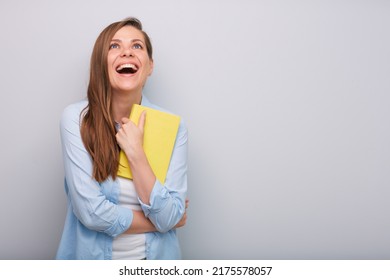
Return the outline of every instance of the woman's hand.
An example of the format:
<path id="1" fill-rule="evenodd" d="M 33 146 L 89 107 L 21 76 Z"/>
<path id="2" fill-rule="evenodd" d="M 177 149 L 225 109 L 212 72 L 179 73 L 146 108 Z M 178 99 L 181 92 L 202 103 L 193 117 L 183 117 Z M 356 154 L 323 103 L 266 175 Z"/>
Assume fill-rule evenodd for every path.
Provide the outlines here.
<path id="1" fill-rule="evenodd" d="M 127 118 L 122 118 L 122 123 L 121 127 L 117 133 L 116 136 L 117 141 L 120 147 L 125 153 L 129 161 L 135 159 L 141 155 L 139 154 L 144 152 L 142 147 L 143 143 L 144 127 L 146 115 L 146 111 L 143 111 L 140 116 L 138 125 L 137 125 Z"/>
<path id="2" fill-rule="evenodd" d="M 182 227 L 186 224 L 187 216 L 187 210 L 185 210 L 185 211 L 182 218 L 181 219 L 176 225 L 174 228 L 178 228 Z M 189 200 L 187 199 L 186 198 L 185 205 L 185 209 L 187 209 L 189 204 Z"/>

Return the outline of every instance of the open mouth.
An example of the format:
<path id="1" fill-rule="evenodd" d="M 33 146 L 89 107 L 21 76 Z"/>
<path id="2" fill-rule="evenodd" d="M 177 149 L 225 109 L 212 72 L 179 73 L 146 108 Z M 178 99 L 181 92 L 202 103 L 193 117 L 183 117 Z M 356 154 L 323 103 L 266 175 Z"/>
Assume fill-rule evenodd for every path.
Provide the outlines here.
<path id="1" fill-rule="evenodd" d="M 137 72 L 138 71 L 138 67 L 136 65 L 128 63 L 129 64 L 125 64 L 119 65 L 116 69 L 116 71 L 120 74 L 133 74 Z"/>

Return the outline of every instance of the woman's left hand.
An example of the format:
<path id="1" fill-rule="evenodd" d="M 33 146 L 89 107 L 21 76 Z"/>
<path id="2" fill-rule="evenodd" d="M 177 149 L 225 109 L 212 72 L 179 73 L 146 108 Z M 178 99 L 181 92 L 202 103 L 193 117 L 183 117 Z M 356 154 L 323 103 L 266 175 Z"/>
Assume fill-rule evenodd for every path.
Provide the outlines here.
<path id="1" fill-rule="evenodd" d="M 116 136 L 117 141 L 120 147 L 125 153 L 129 161 L 130 161 L 138 157 L 140 152 L 143 152 L 142 146 L 143 144 L 144 127 L 146 116 L 146 111 L 143 111 L 140 116 L 138 125 L 137 125 L 127 118 L 122 118 L 122 123 L 121 127 L 117 133 Z"/>

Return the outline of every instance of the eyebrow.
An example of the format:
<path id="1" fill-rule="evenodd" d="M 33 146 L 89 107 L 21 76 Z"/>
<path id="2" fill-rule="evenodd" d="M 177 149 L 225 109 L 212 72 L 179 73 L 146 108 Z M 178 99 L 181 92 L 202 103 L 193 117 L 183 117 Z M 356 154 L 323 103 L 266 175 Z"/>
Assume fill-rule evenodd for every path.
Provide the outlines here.
<path id="1" fill-rule="evenodd" d="M 140 39 L 133 39 L 129 41 L 132 43 L 136 42 L 140 42 L 144 44 L 146 44 Z M 114 42 L 112 41 L 117 42 L 123 42 L 123 40 L 119 39 L 112 39 L 111 42 Z"/>

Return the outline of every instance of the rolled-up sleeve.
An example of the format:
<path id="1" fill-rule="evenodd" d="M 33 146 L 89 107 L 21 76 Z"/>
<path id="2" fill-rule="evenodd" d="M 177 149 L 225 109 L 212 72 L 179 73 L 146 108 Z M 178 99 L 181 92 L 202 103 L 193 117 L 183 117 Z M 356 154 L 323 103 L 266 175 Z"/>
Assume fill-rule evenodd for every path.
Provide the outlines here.
<path id="1" fill-rule="evenodd" d="M 139 199 L 142 208 L 145 214 L 152 222 L 159 232 L 166 232 L 173 228 L 181 219 L 185 211 L 185 201 L 187 193 L 187 151 L 188 133 L 183 119 L 180 124 L 167 174 L 165 183 L 163 184 L 156 179 L 150 198 L 150 205 L 144 203 Z"/>
<path id="2" fill-rule="evenodd" d="M 90 156 L 83 144 L 80 133 L 80 119 L 81 105 L 79 104 L 66 107 L 63 113 L 60 124 L 61 140 L 65 173 L 66 189 L 69 201 L 72 205 L 73 213 L 84 226 L 91 230 L 102 232 L 114 237 L 122 233 L 130 227 L 133 218 L 133 214 L 131 210 L 119 206 L 107 198 L 100 184 L 92 178 L 92 161 Z M 107 179 L 108 185 L 111 179 Z"/>

